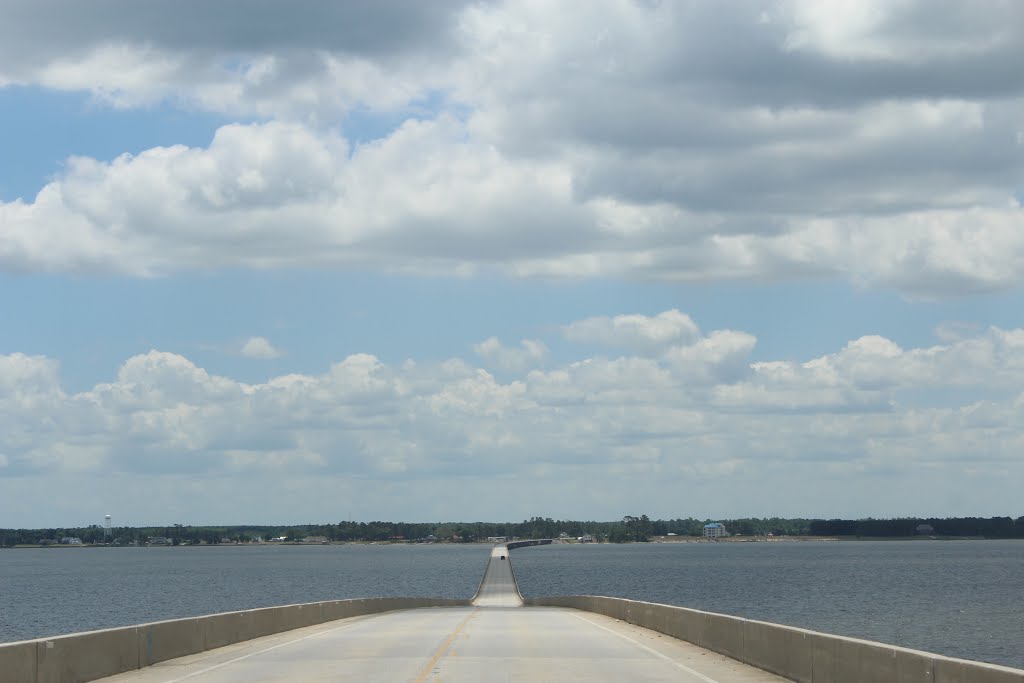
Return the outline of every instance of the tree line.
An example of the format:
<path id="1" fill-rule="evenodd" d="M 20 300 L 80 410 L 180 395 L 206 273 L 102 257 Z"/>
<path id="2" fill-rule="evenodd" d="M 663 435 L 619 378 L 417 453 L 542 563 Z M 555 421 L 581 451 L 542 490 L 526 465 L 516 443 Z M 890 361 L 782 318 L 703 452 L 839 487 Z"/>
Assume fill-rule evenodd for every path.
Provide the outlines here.
<path id="1" fill-rule="evenodd" d="M 646 515 L 627 515 L 621 520 L 603 522 L 570 520 L 535 517 L 519 522 L 470 522 L 422 523 L 377 521 L 367 522 L 343 521 L 336 524 L 206 526 L 181 525 L 113 528 L 111 540 L 118 545 L 144 544 L 154 537 L 165 539 L 172 545 L 195 544 L 245 543 L 281 538 L 291 543 L 305 540 L 339 542 L 474 542 L 500 536 L 511 538 L 576 538 L 587 536 L 598 542 L 643 542 L 657 536 L 701 537 L 705 523 L 721 521 L 732 536 L 808 536 L 849 537 L 909 537 L 922 535 L 944 537 L 1024 538 L 1024 518 L 1001 517 L 862 519 L 751 518 L 704 520 L 689 518 L 652 520 Z M 83 527 L 29 529 L 0 529 L 0 546 L 57 544 L 66 537 L 79 538 L 85 544 L 105 543 L 104 529 L 97 524 Z"/>
<path id="2" fill-rule="evenodd" d="M 974 517 L 962 518 L 901 518 L 897 519 L 825 520 L 813 520 L 809 528 L 810 534 L 823 536 L 888 537 L 932 536 L 939 537 L 978 537 L 998 539 L 1005 538 L 1024 538 L 1024 518 L 998 517 L 986 518 Z"/>

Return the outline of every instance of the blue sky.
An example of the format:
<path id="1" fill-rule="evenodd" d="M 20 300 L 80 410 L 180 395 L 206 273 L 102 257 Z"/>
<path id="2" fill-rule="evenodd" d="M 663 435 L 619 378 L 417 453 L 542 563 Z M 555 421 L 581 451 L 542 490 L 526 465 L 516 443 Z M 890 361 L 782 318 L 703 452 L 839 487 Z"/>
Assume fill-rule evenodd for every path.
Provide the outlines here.
<path id="1" fill-rule="evenodd" d="M 910 301 L 892 292 L 859 289 L 846 283 L 775 283 L 752 287 L 738 283 L 672 285 L 655 283 L 474 280 L 471 287 L 462 279 L 382 276 L 372 273 L 301 272 L 292 270 L 269 273 L 225 272 L 147 279 L 29 274 L 3 274 L 0 305 L 17 324 L 5 328 L 1 352 L 25 351 L 60 359 L 64 388 L 77 392 L 113 378 L 125 358 L 157 348 L 191 357 L 210 371 L 254 383 L 284 372 L 318 373 L 347 354 L 369 352 L 392 364 L 411 358 L 438 361 L 471 353 L 472 345 L 492 335 L 507 339 L 545 337 L 552 349 L 551 362 L 572 362 L 577 351 L 560 342 L 558 330 L 565 320 L 630 313 L 653 315 L 675 307 L 686 312 L 704 327 L 744 329 L 758 337 L 750 360 L 801 360 L 825 354 L 861 334 L 880 334 L 906 347 L 938 344 L 937 327 L 954 322 L 979 330 L 991 325 L 1010 328 L 1020 324 L 1020 294 L 1009 292 L 945 301 Z M 239 354 L 240 343 L 254 335 L 269 338 L 286 354 L 274 360 L 252 360 Z"/>
<path id="2" fill-rule="evenodd" d="M 204 8 L 157 21 L 145 7 L 111 3 L 81 16 L 68 4 L 70 35 L 22 1 L 0 10 L 0 305 L 0 526 L 77 525 L 112 511 L 129 523 L 428 519 L 489 519 L 543 516 L 612 519 L 631 514 L 672 517 L 1022 514 L 1013 484 L 1021 482 L 1024 229 L 1018 196 L 1024 181 L 1024 84 L 995 68 L 1024 56 L 1016 8 L 986 3 L 962 26 L 930 20 L 926 3 L 822 14 L 804 2 L 646 7 L 608 1 L 579 23 L 567 7 L 453 3 L 426 8 L 299 5 L 261 10 L 193 35 Z M 751 36 L 728 55 L 709 35 Z M 964 67 L 937 79 L 952 56 Z M 1005 27 L 998 42 L 982 41 L 992 27 Z"/>
<path id="3" fill-rule="evenodd" d="M 217 127 L 230 121 L 224 117 L 202 112 L 187 112 L 167 105 L 125 110 L 114 110 L 87 93 L 54 91 L 36 86 L 10 86 L 0 90 L 0 106 L 4 113 L 4 125 L 0 131 L 0 147 L 4 153 L 4 163 L 0 173 L 0 197 L 7 201 L 19 198 L 30 201 L 42 187 L 61 172 L 65 160 L 71 156 L 87 156 L 107 161 L 126 153 L 136 154 L 151 147 L 181 144 L 192 146 L 207 146 Z"/>

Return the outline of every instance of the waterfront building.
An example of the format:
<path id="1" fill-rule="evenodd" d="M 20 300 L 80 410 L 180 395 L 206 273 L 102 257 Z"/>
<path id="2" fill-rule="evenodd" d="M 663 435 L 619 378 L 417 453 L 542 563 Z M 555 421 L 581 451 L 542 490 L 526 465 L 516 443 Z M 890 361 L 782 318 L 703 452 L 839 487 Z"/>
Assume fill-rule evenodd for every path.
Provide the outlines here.
<path id="1" fill-rule="evenodd" d="M 728 535 L 724 524 L 715 522 L 707 524 L 703 527 L 703 536 L 707 538 L 720 538 Z"/>

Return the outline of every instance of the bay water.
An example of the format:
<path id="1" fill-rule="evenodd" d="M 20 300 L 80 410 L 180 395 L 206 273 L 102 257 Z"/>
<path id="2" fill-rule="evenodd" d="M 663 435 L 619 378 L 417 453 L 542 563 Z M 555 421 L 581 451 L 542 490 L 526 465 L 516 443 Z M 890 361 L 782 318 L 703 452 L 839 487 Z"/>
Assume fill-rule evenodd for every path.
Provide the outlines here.
<path id="1" fill-rule="evenodd" d="M 684 543 L 613 545 L 556 545 L 516 550 L 511 557 L 524 596 L 572 594 L 598 594 L 672 604 L 852 636 L 955 656 L 1024 668 L 1024 541 L 852 541 L 842 542 Z M 385 596 L 468 598 L 475 592 L 488 558 L 489 545 L 361 545 L 271 546 L 17 549 L 0 551 L 0 642 L 241 609 L 322 600 Z"/>
<path id="2" fill-rule="evenodd" d="M 1024 668 L 1024 541 L 914 541 L 888 541 L 712 543 L 559 546 L 514 554 L 516 572 L 523 595 L 589 594 L 614 596 L 677 605 L 883 642 L 953 656 Z"/>

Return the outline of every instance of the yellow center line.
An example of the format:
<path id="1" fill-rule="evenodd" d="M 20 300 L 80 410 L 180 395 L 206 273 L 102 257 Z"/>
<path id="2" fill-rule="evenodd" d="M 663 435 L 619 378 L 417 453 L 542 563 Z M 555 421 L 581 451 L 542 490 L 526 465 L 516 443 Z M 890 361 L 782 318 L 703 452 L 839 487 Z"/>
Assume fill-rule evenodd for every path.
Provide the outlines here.
<path id="1" fill-rule="evenodd" d="M 478 609 L 474 609 L 456 628 L 438 648 L 429 662 L 421 670 L 415 679 L 415 683 L 425 683 L 435 667 L 451 646 L 462 630 L 472 618 L 476 616 Z"/>

